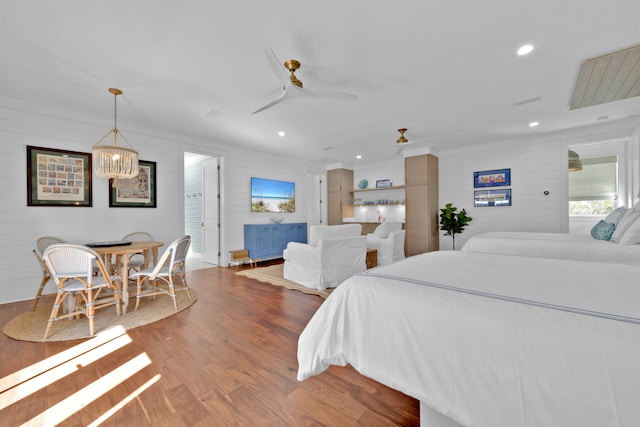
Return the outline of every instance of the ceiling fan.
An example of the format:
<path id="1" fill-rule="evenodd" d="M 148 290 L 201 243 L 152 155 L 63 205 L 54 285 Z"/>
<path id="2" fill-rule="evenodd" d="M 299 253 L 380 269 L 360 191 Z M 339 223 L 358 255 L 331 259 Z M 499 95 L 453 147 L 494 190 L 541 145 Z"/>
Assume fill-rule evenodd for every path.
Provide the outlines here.
<path id="1" fill-rule="evenodd" d="M 265 54 L 270 65 L 279 80 L 282 82 L 284 91 L 280 96 L 267 104 L 254 111 L 252 115 L 263 111 L 291 98 L 304 96 L 315 98 L 341 100 L 355 100 L 359 97 L 354 94 L 332 90 L 322 90 L 310 91 L 303 88 L 303 83 L 295 76 L 295 71 L 299 69 L 301 65 L 299 61 L 292 59 L 282 62 L 278 59 L 273 50 L 269 48 L 265 48 Z"/>
<path id="2" fill-rule="evenodd" d="M 409 129 L 405 128 L 399 128 L 398 131 L 400 133 L 400 137 L 396 140 L 395 144 L 398 148 L 395 154 L 399 154 L 403 152 L 404 148 L 408 145 L 419 142 L 439 139 L 445 137 L 453 135 L 454 134 L 449 134 L 439 135 L 423 138 L 411 140 L 407 139 L 404 134 Z"/>
<path id="3" fill-rule="evenodd" d="M 409 140 L 404 136 L 405 132 L 409 129 L 405 128 L 399 128 L 398 131 L 400 133 L 400 137 L 396 140 L 396 145 L 401 146 L 409 145 L 410 144 L 421 141 L 430 139 L 432 138 L 425 138 L 413 140 Z"/>

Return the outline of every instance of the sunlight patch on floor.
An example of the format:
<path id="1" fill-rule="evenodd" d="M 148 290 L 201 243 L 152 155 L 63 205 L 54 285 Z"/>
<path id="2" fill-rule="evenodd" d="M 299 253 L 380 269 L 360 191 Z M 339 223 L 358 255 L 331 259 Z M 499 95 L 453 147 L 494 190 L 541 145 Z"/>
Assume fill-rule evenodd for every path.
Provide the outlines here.
<path id="1" fill-rule="evenodd" d="M 14 404 L 65 377 L 75 374 L 83 368 L 114 352 L 132 342 L 131 338 L 121 326 L 116 326 L 98 334 L 93 338 L 0 379 L 0 410 Z M 47 425 L 55 425 L 65 420 L 153 363 L 144 351 L 98 379 L 25 422 L 24 426 Z M 90 425 L 99 425 L 158 381 L 161 377 L 159 373 L 100 416 Z"/>

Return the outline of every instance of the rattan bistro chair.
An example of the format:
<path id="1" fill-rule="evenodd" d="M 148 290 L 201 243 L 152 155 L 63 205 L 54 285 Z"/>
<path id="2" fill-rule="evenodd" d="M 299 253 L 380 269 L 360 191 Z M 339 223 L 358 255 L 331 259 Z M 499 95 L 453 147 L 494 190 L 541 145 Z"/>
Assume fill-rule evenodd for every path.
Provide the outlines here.
<path id="1" fill-rule="evenodd" d="M 96 309 L 116 305 L 117 314 L 120 315 L 120 277 L 116 275 L 109 275 L 99 255 L 87 246 L 68 244 L 55 244 L 50 246 L 45 250 L 43 258 L 58 288 L 57 294 L 43 339 L 47 338 L 53 322 L 63 318 L 84 315 L 89 319 L 89 327 L 90 335 L 94 335 L 94 318 Z M 74 298 L 76 304 L 67 304 L 69 312 L 59 316 L 60 308 L 67 298 Z M 98 300 L 101 292 L 106 289 L 113 290 L 113 296 Z M 94 275 L 95 268 L 99 274 Z"/>
<path id="2" fill-rule="evenodd" d="M 185 235 L 171 243 L 164 252 L 157 264 L 153 269 L 146 269 L 133 274 L 130 278 L 135 279 L 137 288 L 136 297 L 136 309 L 137 311 L 141 297 L 162 294 L 170 296 L 173 300 L 175 310 L 178 311 L 177 302 L 175 292 L 175 278 L 179 277 L 181 282 L 182 287 L 177 290 L 186 290 L 189 300 L 191 300 L 191 295 L 186 281 L 185 272 L 185 262 L 190 245 L 190 236 Z M 143 282 L 148 282 L 147 288 L 143 290 Z"/>
<path id="3" fill-rule="evenodd" d="M 137 272 L 144 268 L 150 267 L 144 263 L 149 261 L 146 259 L 145 255 L 141 254 L 132 254 L 129 258 L 129 275 L 132 271 Z M 133 242 L 138 241 L 155 241 L 154 236 L 147 232 L 133 232 L 128 234 L 121 239 L 124 241 L 129 241 Z"/>
<path id="4" fill-rule="evenodd" d="M 36 311 L 35 310 L 39 301 L 43 296 L 42 293 L 46 284 L 52 279 L 51 274 L 43 259 L 43 254 L 47 247 L 53 244 L 67 243 L 63 239 L 52 236 L 45 236 L 37 239 L 34 244 L 33 248 L 33 252 L 42 270 L 42 279 L 32 307 L 32 311 Z"/>

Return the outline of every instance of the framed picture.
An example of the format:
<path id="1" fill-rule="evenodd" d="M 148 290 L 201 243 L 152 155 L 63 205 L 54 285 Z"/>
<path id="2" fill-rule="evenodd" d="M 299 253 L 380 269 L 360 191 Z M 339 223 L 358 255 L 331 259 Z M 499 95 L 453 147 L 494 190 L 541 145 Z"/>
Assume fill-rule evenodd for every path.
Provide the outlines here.
<path id="1" fill-rule="evenodd" d="M 27 206 L 67 206 L 92 207 L 92 161 L 91 154 L 79 152 L 31 146 L 27 146 Z"/>
<path id="2" fill-rule="evenodd" d="M 377 180 L 376 183 L 376 188 L 388 188 L 392 186 L 392 180 L 388 179 L 384 179 L 386 180 Z"/>
<path id="3" fill-rule="evenodd" d="M 511 206 L 512 202 L 511 193 L 511 189 L 499 189 L 495 190 L 474 190 L 474 206 L 477 207 L 504 206 Z"/>
<path id="4" fill-rule="evenodd" d="M 497 170 L 493 170 L 474 172 L 474 188 L 490 187 L 501 186 L 507 186 L 511 185 L 510 173 L 510 169 L 501 169 Z"/>
<path id="5" fill-rule="evenodd" d="M 113 187 L 113 179 L 109 179 L 109 207 L 139 207 L 156 208 L 156 173 L 156 162 L 139 160 L 139 173 L 137 177 L 129 179 L 120 180 L 120 184 L 117 188 Z"/>

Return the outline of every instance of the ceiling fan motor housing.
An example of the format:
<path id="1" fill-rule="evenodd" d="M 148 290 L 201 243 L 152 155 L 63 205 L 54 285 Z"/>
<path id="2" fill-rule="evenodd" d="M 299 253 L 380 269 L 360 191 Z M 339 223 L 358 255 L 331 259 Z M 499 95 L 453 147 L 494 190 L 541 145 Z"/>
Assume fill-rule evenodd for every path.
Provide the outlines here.
<path id="1" fill-rule="evenodd" d="M 291 59 L 284 62 L 284 64 L 285 68 L 290 71 L 290 75 L 289 77 L 291 82 L 295 85 L 301 88 L 303 87 L 303 83 L 294 75 L 295 71 L 301 66 L 300 62 L 296 60 Z"/>

